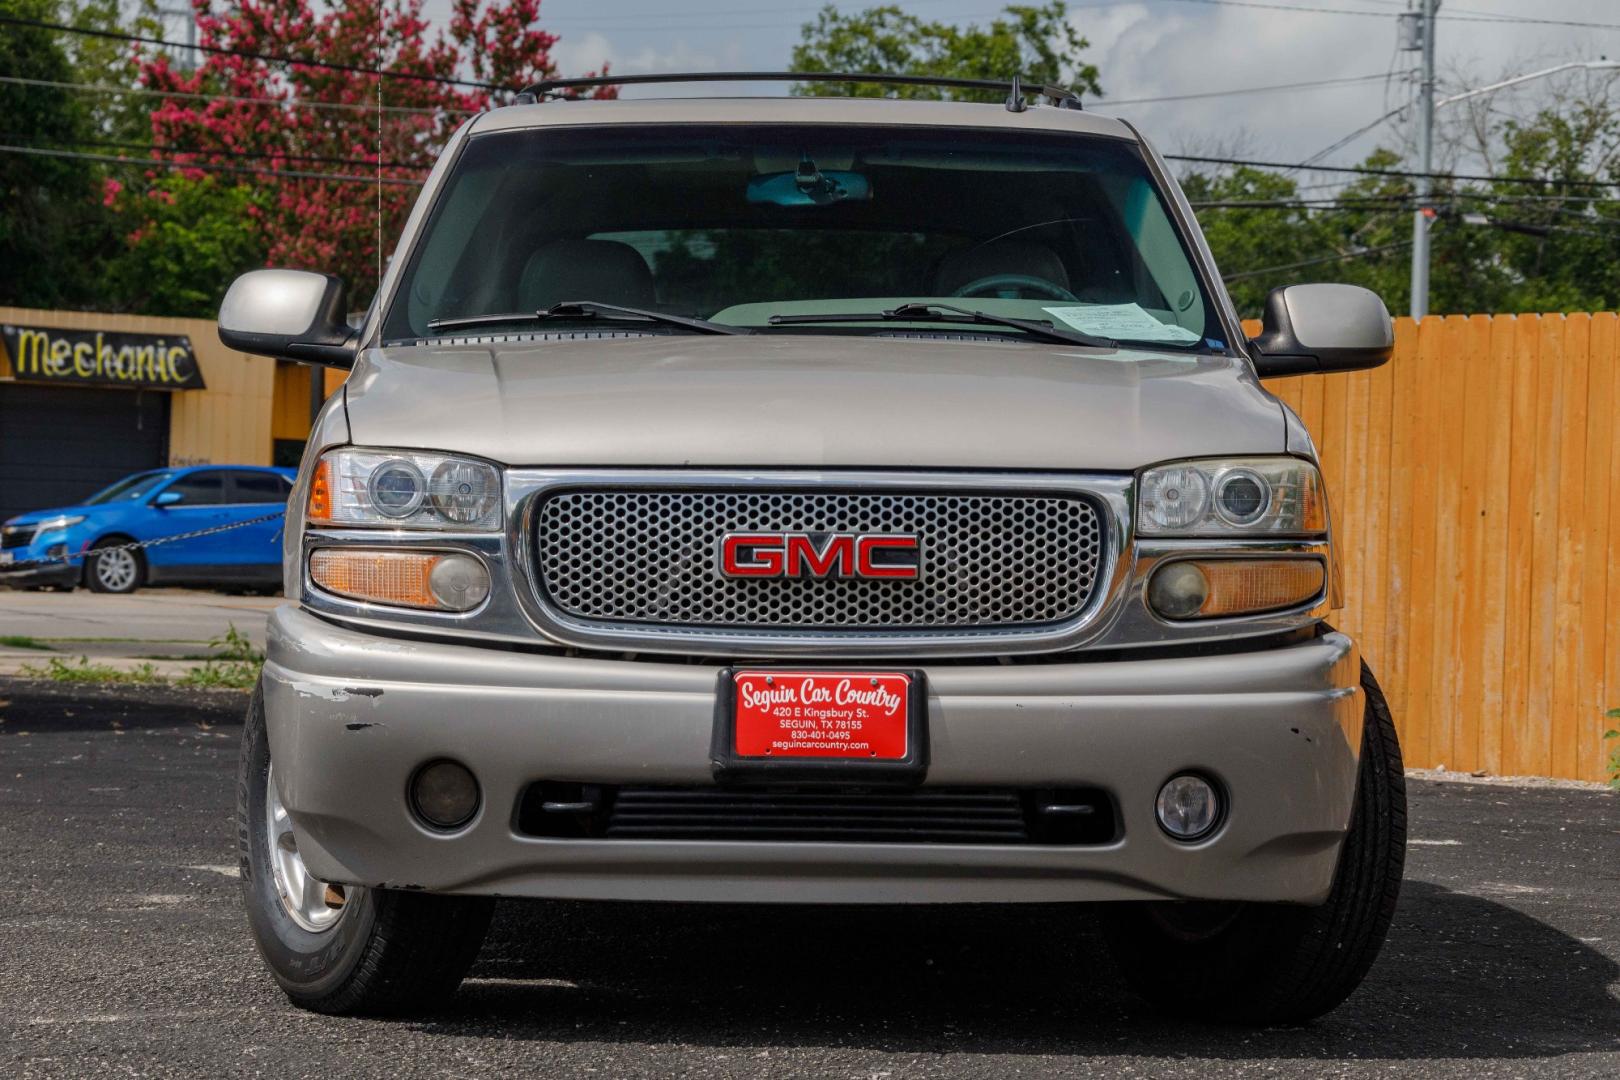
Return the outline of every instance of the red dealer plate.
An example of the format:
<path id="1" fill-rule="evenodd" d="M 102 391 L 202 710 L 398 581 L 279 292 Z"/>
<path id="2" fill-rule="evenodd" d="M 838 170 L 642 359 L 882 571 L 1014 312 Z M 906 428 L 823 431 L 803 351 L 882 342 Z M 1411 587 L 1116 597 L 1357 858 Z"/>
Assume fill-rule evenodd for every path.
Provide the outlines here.
<path id="1" fill-rule="evenodd" d="M 907 674 L 887 672 L 810 672 L 742 670 L 734 673 L 734 753 L 742 758 L 828 758 L 858 760 L 899 760 L 908 755 L 908 720 L 913 679 Z"/>

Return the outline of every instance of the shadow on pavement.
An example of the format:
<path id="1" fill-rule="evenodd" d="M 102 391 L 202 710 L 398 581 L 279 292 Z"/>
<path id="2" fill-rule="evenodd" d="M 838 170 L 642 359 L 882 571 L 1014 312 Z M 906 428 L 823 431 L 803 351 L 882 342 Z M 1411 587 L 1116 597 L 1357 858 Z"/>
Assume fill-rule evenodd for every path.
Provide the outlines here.
<path id="1" fill-rule="evenodd" d="M 1620 966 L 1574 938 L 1511 908 L 1425 883 L 1408 881 L 1388 944 L 1367 983 L 1334 1014 L 1303 1028 L 1254 1030 L 1170 1022 L 1150 1013 L 1122 990 L 1086 907 L 828 908 L 503 902 L 479 963 L 450 1014 L 422 1026 L 427 1031 L 563 1041 L 664 1042 L 740 1050 L 755 1046 L 861 1047 L 897 1052 L 1373 1059 L 1531 1057 L 1620 1049 L 1620 1007 L 1612 989 Z"/>
<path id="2" fill-rule="evenodd" d="M 90 685 L 0 676 L 0 701 L 5 705 L 0 735 L 24 732 L 90 732 L 205 725 L 239 727 L 247 709 L 248 691 L 188 689 L 162 685 Z"/>

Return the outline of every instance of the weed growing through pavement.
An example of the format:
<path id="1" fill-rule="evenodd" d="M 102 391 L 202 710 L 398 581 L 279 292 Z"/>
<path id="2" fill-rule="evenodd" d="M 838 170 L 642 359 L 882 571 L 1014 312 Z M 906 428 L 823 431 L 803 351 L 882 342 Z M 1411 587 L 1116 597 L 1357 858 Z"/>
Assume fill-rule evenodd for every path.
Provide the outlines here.
<path id="1" fill-rule="evenodd" d="M 265 656 L 230 623 L 225 636 L 210 641 L 210 647 L 216 650 L 215 655 L 200 667 L 193 669 L 177 681 L 178 685 L 200 688 L 250 689 L 256 684 Z"/>
<path id="2" fill-rule="evenodd" d="M 1611 788 L 1620 791 L 1620 742 L 1612 749 L 1607 764 L 1610 775 L 1609 784 Z M 1604 736 L 1605 740 L 1620 740 L 1620 730 L 1608 730 Z M 1606 717 L 1614 719 L 1620 719 L 1620 708 L 1608 710 Z"/>
<path id="3" fill-rule="evenodd" d="M 0 635 L 0 647 L 4 647 L 45 651 L 53 651 L 51 646 L 35 638 L 24 635 Z"/>
<path id="4" fill-rule="evenodd" d="M 39 678 L 57 682 L 75 684 L 96 684 L 126 682 L 146 684 L 161 683 L 166 681 L 151 662 L 127 669 L 91 662 L 88 657 L 80 656 L 76 663 L 55 657 L 51 658 L 46 666 L 24 665 L 19 669 L 19 674 L 25 677 Z"/>
<path id="5" fill-rule="evenodd" d="M 188 688 L 217 689 L 250 689 L 256 684 L 265 655 L 231 624 L 225 635 L 209 642 L 214 653 L 201 665 L 172 680 L 159 673 L 154 664 L 147 662 L 131 668 L 120 668 L 108 664 L 92 662 L 83 655 L 75 662 L 56 657 L 50 658 L 46 666 L 24 665 L 18 670 L 21 676 L 71 684 L 108 684 L 112 683 L 171 684 Z"/>

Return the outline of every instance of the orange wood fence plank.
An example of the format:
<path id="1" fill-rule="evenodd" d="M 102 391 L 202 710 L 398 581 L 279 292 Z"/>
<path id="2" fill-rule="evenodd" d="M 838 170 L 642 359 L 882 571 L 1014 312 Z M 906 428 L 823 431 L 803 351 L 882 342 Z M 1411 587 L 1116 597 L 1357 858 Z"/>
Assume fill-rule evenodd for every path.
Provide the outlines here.
<path id="1" fill-rule="evenodd" d="M 1591 318 L 1587 377 L 1587 422 L 1583 451 L 1585 473 L 1579 522 L 1582 530 L 1582 562 L 1578 588 L 1579 650 L 1577 683 L 1573 689 L 1572 720 L 1575 745 L 1571 771 L 1563 775 L 1590 776 L 1598 774 L 1602 753 L 1601 729 L 1594 729 L 1591 721 L 1601 715 L 1608 702 L 1605 674 L 1609 627 L 1605 620 L 1604 598 L 1613 560 L 1609 543 L 1615 511 L 1609 500 L 1609 448 L 1615 432 L 1614 362 L 1618 328 L 1615 313 L 1598 313 Z"/>
<path id="2" fill-rule="evenodd" d="M 1479 766 L 1493 773 L 1501 773 L 1507 626 L 1507 593 L 1510 574 L 1507 538 L 1509 502 L 1509 465 L 1511 461 L 1516 319 L 1501 316 L 1490 319 L 1489 334 L 1487 413 L 1480 428 L 1486 441 L 1484 473 L 1487 484 L 1477 524 L 1480 542 L 1480 578 L 1478 618 L 1481 626 L 1481 648 L 1476 661 L 1481 668 L 1478 686 L 1477 718 Z"/>
<path id="3" fill-rule="evenodd" d="M 1527 666 L 1526 718 L 1531 736 L 1519 771 L 1546 775 L 1551 766 L 1553 689 L 1553 671 L 1557 641 L 1557 579 L 1560 556 L 1558 541 L 1556 494 L 1558 489 L 1565 382 L 1564 333 L 1566 320 L 1560 315 L 1543 315 L 1540 321 L 1540 375 L 1536 415 L 1533 487 L 1536 503 L 1532 513 L 1532 552 L 1528 567 L 1531 587 L 1531 622 L 1528 651 L 1523 659 Z"/>
<path id="4" fill-rule="evenodd" d="M 1479 316 L 1461 320 L 1457 330 L 1459 367 L 1452 368 L 1460 417 L 1453 424 L 1454 433 L 1448 444 L 1456 453 L 1443 464 L 1446 476 L 1455 476 L 1455 501 L 1450 519 L 1451 541 L 1440 545 L 1441 564 L 1449 563 L 1449 573 L 1443 570 L 1436 578 L 1449 577 L 1453 583 L 1448 601 L 1436 593 L 1441 623 L 1452 626 L 1440 704 L 1452 757 L 1459 769 L 1477 769 L 1481 763 L 1480 727 L 1485 718 L 1482 711 L 1486 617 L 1485 537 L 1488 493 L 1493 483 L 1489 450 L 1492 379 L 1489 317 Z"/>
<path id="5" fill-rule="evenodd" d="M 1572 775 L 1577 767 L 1579 738 L 1576 706 L 1581 669 L 1582 595 L 1587 508 L 1584 497 L 1587 429 L 1590 316 L 1575 313 L 1565 319 L 1562 391 L 1556 502 L 1548 511 L 1557 513 L 1555 540 L 1559 557 L 1554 578 L 1554 650 L 1549 714 L 1551 769 L 1557 775 Z"/>

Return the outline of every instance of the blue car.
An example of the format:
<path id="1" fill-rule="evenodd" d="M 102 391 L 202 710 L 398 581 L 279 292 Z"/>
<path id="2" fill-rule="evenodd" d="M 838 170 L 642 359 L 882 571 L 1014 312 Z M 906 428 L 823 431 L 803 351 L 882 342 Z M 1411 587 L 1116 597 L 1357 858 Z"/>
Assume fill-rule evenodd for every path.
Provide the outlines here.
<path id="1" fill-rule="evenodd" d="M 17 587 L 44 586 L 69 591 L 81 582 L 96 592 L 130 593 L 144 584 L 185 584 L 265 589 L 280 584 L 283 519 L 295 471 L 269 467 L 208 465 L 154 470 L 128 476 L 77 505 L 22 514 L 0 525 L 0 584 Z M 123 547 L 245 522 L 240 527 L 137 548 Z"/>

